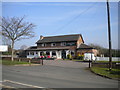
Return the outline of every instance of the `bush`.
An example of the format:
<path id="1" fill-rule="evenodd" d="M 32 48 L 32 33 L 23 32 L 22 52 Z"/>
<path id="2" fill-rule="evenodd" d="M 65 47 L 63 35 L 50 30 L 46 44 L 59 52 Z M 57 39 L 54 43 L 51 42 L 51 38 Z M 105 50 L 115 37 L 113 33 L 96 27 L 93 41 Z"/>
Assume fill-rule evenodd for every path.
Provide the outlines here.
<path id="1" fill-rule="evenodd" d="M 11 52 L 2 52 L 3 55 L 11 55 Z"/>
<path id="2" fill-rule="evenodd" d="M 84 55 L 82 55 L 78 54 L 77 59 L 82 60 L 84 59 Z"/>
<path id="3" fill-rule="evenodd" d="M 45 53 L 43 53 L 44 58 L 47 58 Z"/>
<path id="4" fill-rule="evenodd" d="M 72 56 L 73 55 L 69 54 L 67 55 L 67 59 L 68 59 L 72 60 Z"/>

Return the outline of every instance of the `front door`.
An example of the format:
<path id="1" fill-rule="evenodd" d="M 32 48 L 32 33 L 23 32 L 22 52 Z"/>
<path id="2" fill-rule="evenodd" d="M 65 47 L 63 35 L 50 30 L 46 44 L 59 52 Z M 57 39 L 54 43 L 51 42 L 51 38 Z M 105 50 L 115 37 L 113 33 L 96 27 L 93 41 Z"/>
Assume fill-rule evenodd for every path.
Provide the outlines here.
<path id="1" fill-rule="evenodd" d="M 65 59 L 66 57 L 66 51 L 64 50 L 62 50 L 62 58 Z"/>

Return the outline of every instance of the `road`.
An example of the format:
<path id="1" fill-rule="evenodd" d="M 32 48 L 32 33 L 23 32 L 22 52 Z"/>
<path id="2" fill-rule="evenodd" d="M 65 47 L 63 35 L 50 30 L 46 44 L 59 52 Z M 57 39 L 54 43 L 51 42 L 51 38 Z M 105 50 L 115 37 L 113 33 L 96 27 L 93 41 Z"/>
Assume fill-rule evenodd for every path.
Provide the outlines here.
<path id="1" fill-rule="evenodd" d="M 86 68 L 89 65 L 86 63 L 77 62 L 67 61 L 44 61 L 44 65 L 32 66 L 3 66 L 3 74 L 2 72 L 3 84 L 5 86 L 7 86 L 11 88 L 45 88 L 118 88 L 118 81 L 116 80 L 109 79 L 98 76 L 91 72 Z"/>

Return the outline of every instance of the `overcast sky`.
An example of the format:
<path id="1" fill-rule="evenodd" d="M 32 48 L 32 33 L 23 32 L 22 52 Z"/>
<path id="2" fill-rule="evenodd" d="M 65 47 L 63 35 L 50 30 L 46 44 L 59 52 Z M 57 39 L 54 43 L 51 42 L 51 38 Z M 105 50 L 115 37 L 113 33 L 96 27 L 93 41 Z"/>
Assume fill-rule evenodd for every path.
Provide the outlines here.
<path id="1" fill-rule="evenodd" d="M 107 22 L 107 18 L 106 3 L 104 2 L 60 2 L 16 2 L 3 2 L 2 5 L 2 15 L 6 17 L 12 17 L 14 16 L 19 17 L 26 16 L 25 20 L 33 23 L 37 26 L 36 27 L 34 30 L 36 37 L 29 39 L 22 40 L 18 42 L 16 42 L 15 47 L 17 49 L 19 49 L 22 45 L 33 46 L 37 40 L 39 40 L 40 35 L 47 36 L 65 35 L 72 34 L 82 34 L 85 44 L 91 44 L 89 43 L 97 44 L 104 47 L 108 48 L 108 39 Z M 112 44 L 112 48 L 118 48 L 118 3 L 116 2 L 111 2 L 110 5 L 111 24 Z"/>

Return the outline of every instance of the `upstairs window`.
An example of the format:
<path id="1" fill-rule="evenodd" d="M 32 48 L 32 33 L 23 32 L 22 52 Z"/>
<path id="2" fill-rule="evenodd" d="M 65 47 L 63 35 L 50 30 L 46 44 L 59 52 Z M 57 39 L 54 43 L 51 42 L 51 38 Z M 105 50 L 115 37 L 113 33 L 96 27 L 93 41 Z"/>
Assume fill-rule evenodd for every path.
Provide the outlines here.
<path id="1" fill-rule="evenodd" d="M 66 46 L 66 42 L 61 42 L 61 46 Z"/>
<path id="2" fill-rule="evenodd" d="M 40 45 L 43 47 L 45 47 L 47 45 L 44 43 Z"/>
<path id="3" fill-rule="evenodd" d="M 66 46 L 72 46 L 76 45 L 75 42 L 69 42 L 71 43 L 67 43 Z"/>
<path id="4" fill-rule="evenodd" d="M 51 46 L 56 46 L 56 43 L 51 43 Z"/>

